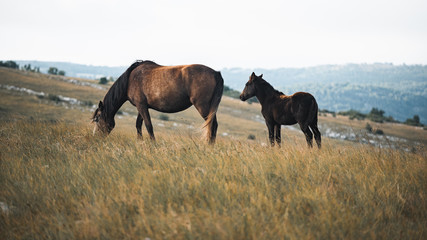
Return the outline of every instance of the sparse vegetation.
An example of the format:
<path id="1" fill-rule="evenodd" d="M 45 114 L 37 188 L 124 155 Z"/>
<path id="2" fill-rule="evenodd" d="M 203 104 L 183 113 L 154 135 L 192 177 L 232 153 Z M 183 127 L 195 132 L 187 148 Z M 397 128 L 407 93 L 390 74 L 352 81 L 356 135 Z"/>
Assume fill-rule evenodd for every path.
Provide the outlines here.
<path id="1" fill-rule="evenodd" d="M 0 61 L 0 67 L 6 67 L 8 68 L 19 69 L 19 64 L 15 63 L 17 62 L 11 61 L 4 61 L 6 62 Z"/>
<path id="2" fill-rule="evenodd" d="M 368 123 L 367 123 L 365 128 L 368 132 L 372 132 L 372 126 Z"/>
<path id="3" fill-rule="evenodd" d="M 320 117 L 321 116 L 326 116 L 324 117 L 328 116 L 329 113 L 332 117 L 336 117 L 336 112 L 325 109 L 319 109 L 318 113 Z"/>
<path id="4" fill-rule="evenodd" d="M 378 129 L 374 129 L 373 133 L 375 134 L 382 135 L 384 134 L 384 131 L 382 129 L 376 128 Z"/>
<path id="5" fill-rule="evenodd" d="M 165 114 L 160 114 L 159 117 L 159 119 L 165 121 L 169 121 L 169 116 Z"/>
<path id="6" fill-rule="evenodd" d="M 379 135 L 383 135 L 384 133 L 384 131 L 383 130 L 378 128 L 374 128 L 368 123 L 367 122 L 365 129 L 370 133 L 371 133 Z"/>
<path id="7" fill-rule="evenodd" d="M 57 103 L 61 101 L 60 97 L 54 94 L 48 94 L 47 98 L 52 101 L 56 102 Z"/>
<path id="8" fill-rule="evenodd" d="M 48 74 L 55 75 L 65 76 L 65 71 L 61 70 L 57 70 L 59 69 L 55 67 L 49 67 L 48 72 Z"/>
<path id="9" fill-rule="evenodd" d="M 360 113 L 359 111 L 353 110 L 348 110 L 350 111 L 346 111 L 338 112 L 339 115 L 348 116 L 350 120 L 356 119 L 357 120 L 364 120 L 366 118 L 366 114 Z"/>
<path id="10" fill-rule="evenodd" d="M 24 71 L 28 71 L 33 72 L 40 73 L 40 68 L 38 67 L 34 67 L 34 68 L 30 65 L 32 64 L 27 64 L 25 65 L 24 65 L 23 69 Z"/>
<path id="11" fill-rule="evenodd" d="M 107 84 L 108 82 L 107 78 L 105 77 L 101 77 L 99 80 L 99 84 Z"/>
<path id="12" fill-rule="evenodd" d="M 393 123 L 397 123 L 400 121 L 395 120 L 393 117 L 389 116 L 388 117 L 384 116 L 384 111 L 380 109 L 374 108 L 372 108 L 370 112 L 367 114 L 365 114 L 355 110 L 343 111 L 342 111 L 338 113 L 339 115 L 348 116 L 350 120 L 361 120 L 368 119 L 374 122 L 380 123 L 387 122 Z"/>
<path id="13" fill-rule="evenodd" d="M 420 117 L 418 115 L 414 115 L 412 119 L 410 118 L 407 119 L 404 123 L 408 125 L 415 126 L 424 126 L 424 125 L 420 123 Z"/>
<path id="14" fill-rule="evenodd" d="M 91 107 L 95 105 L 94 104 L 92 101 L 88 100 L 86 101 L 82 101 L 82 105 L 85 106 Z M 119 115 L 119 112 L 122 113 L 121 111 L 118 111 L 118 113 Z"/>
<path id="15" fill-rule="evenodd" d="M 55 67 L 50 67 L 48 70 L 48 74 L 55 75 L 57 75 L 58 71 L 59 70 Z"/>

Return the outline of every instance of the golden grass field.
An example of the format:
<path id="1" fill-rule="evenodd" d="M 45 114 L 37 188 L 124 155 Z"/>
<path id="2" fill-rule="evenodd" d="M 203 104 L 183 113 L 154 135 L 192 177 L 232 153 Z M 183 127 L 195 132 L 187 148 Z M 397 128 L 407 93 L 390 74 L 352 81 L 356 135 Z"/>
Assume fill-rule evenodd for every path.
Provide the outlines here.
<path id="1" fill-rule="evenodd" d="M 243 103 L 224 97 L 218 115 L 219 126 L 217 143 L 212 147 L 200 140 L 202 120 L 192 108 L 179 114 L 169 114 L 169 121 L 159 120 L 159 113 L 152 112 L 156 142 L 150 141 L 144 129 L 144 140 L 137 140 L 134 125 L 136 112 L 128 103 L 121 109 L 127 113 L 117 117 L 117 126 L 110 136 L 104 139 L 92 137 L 91 114 L 89 107 L 55 103 L 48 99 L 0 88 L 0 208 L 0 239 L 271 239 L 427 239 L 427 211 L 427 156 L 425 146 L 425 130 L 398 125 L 391 127 L 380 125 L 384 129 L 394 129 L 396 135 L 409 135 L 420 144 L 410 152 L 397 149 L 373 147 L 369 145 L 324 138 L 322 150 L 307 148 L 302 133 L 284 128 L 283 148 L 266 147 L 266 129 L 262 123 L 254 120 L 259 112 L 259 105 Z M 71 97 L 95 103 L 102 98 L 106 91 L 82 86 L 77 86 L 45 76 L 0 68 L 0 84 L 27 88 L 36 91 Z M 355 129 L 364 127 L 364 123 L 329 117 L 321 117 L 320 122 L 338 125 L 353 124 Z M 248 134 L 256 135 L 255 141 L 247 139 Z"/>

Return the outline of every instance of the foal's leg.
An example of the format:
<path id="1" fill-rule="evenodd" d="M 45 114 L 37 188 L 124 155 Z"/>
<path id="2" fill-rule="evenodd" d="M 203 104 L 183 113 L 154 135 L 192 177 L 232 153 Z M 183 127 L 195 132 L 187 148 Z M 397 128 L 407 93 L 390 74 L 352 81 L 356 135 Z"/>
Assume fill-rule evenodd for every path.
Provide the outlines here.
<path id="1" fill-rule="evenodd" d="M 317 124 L 313 124 L 311 125 L 310 126 L 310 127 L 313 132 L 315 140 L 319 149 L 321 148 L 321 134 L 319 130 L 318 129 Z"/>
<path id="2" fill-rule="evenodd" d="M 274 128 L 275 130 L 275 137 L 277 144 L 280 149 L 281 145 L 281 126 L 280 124 L 276 124 Z"/>
<path id="3" fill-rule="evenodd" d="M 275 145 L 274 140 L 274 132 L 275 126 L 274 122 L 270 122 L 266 121 L 267 129 L 268 127 L 269 139 L 271 147 L 273 147 Z"/>
<path id="4" fill-rule="evenodd" d="M 311 148 L 313 147 L 312 143 L 313 135 L 308 126 L 309 125 L 299 123 L 300 127 L 304 134 L 305 135 L 308 146 Z"/>
<path id="5" fill-rule="evenodd" d="M 136 122 L 137 135 L 138 139 L 142 139 L 142 126 L 143 120 L 142 116 L 138 113 L 137 119 Z"/>
<path id="6" fill-rule="evenodd" d="M 151 120 L 147 105 L 143 104 L 139 104 L 137 107 L 138 110 L 140 115 L 142 116 L 143 121 L 145 121 L 145 126 L 149 134 L 151 139 L 154 140 L 155 140 L 152 123 Z"/>

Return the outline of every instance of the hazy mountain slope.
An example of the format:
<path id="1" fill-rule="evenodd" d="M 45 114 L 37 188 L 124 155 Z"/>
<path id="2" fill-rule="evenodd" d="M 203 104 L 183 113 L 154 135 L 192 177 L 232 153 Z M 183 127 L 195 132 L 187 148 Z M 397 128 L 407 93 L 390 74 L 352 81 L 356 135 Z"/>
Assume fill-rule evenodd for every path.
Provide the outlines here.
<path id="1" fill-rule="evenodd" d="M 30 63 L 32 67 L 40 67 L 40 71 L 43 73 L 47 73 L 48 69 L 51 67 L 55 67 L 61 70 L 65 71 L 67 76 L 75 77 L 79 77 L 93 79 L 99 78 L 104 76 L 108 77 L 109 76 L 116 78 L 118 77 L 126 70 L 127 66 L 110 67 L 106 66 L 98 66 L 78 64 L 65 62 L 52 62 L 40 61 L 25 60 L 21 61 L 15 61 L 22 67 Z"/>

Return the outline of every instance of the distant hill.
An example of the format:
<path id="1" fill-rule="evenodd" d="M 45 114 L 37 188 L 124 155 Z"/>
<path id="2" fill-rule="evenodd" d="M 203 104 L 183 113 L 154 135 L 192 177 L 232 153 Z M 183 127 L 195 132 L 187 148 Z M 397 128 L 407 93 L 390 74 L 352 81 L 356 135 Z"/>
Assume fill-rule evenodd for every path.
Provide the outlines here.
<path id="1" fill-rule="evenodd" d="M 32 67 L 39 67 L 42 73 L 46 73 L 50 67 L 55 67 L 66 72 L 66 76 L 93 79 L 98 79 L 101 77 L 109 77 L 118 78 L 127 68 L 127 66 L 110 67 L 106 66 L 98 66 L 78 64 L 65 62 L 57 62 L 35 61 L 26 60 L 22 61 L 15 61 L 22 67 L 30 63 Z"/>
<path id="2" fill-rule="evenodd" d="M 227 86 L 238 91 L 242 90 L 251 73 L 264 74 L 264 78 L 277 89 L 282 91 L 286 94 L 291 94 L 298 91 L 306 91 L 312 93 L 318 101 L 319 108 L 334 111 L 344 111 L 352 109 L 367 113 L 374 107 L 384 110 L 386 115 L 401 121 L 411 118 L 415 115 L 419 115 L 422 123 L 427 123 L 427 85 L 427 65 L 396 65 L 384 63 L 371 64 L 327 65 L 303 68 L 253 69 L 229 68 L 221 69 L 222 75 Z M 21 67 L 28 63 L 35 67 L 40 67 L 40 71 L 46 73 L 49 67 L 55 67 L 66 72 L 67 76 L 95 79 L 105 76 L 118 77 L 124 72 L 127 66 L 112 67 L 85 65 L 62 62 L 22 61 L 16 61 Z"/>

